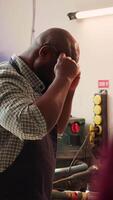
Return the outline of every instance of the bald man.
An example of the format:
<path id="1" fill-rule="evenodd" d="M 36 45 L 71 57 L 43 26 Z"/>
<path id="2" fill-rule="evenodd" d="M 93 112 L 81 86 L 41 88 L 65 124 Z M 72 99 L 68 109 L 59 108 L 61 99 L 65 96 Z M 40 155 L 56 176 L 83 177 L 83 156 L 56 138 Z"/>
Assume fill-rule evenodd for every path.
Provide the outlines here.
<path id="1" fill-rule="evenodd" d="M 79 46 L 77 42 L 69 32 L 63 29 L 57 28 L 51 28 L 40 34 L 29 48 L 19 56 L 13 55 L 8 63 L 1 63 L 0 70 L 0 199 L 5 200 L 47 200 L 51 199 L 52 184 L 56 160 L 57 133 L 62 133 L 64 130 L 68 121 L 71 111 L 71 106 L 73 97 L 80 78 L 80 72 L 78 64 L 79 58 Z"/>

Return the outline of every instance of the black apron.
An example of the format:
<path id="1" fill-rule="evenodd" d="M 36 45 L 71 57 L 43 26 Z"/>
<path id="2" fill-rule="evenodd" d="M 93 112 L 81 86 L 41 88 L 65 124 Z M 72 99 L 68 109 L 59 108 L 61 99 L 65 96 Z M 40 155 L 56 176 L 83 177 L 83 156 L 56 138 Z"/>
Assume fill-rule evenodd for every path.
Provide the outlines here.
<path id="1" fill-rule="evenodd" d="M 53 180 L 54 173 L 56 162 L 56 155 L 57 137 L 56 128 L 54 128 L 52 132 L 52 133 L 46 135 L 42 140 L 32 141 L 25 141 L 25 143 L 23 149 L 20 154 L 14 162 L 7 170 L 0 174 L 0 199 L 3 200 L 47 200 L 51 199 L 52 182 Z"/>

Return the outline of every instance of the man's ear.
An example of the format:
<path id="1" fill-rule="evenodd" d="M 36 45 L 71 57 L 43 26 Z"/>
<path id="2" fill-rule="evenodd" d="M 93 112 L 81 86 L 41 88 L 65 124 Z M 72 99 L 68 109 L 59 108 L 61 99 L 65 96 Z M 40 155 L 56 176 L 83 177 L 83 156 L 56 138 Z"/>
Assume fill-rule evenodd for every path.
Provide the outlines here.
<path id="1" fill-rule="evenodd" d="M 46 59 L 47 57 L 47 59 L 51 57 L 52 54 L 50 53 L 52 53 L 50 48 L 46 45 L 45 45 L 41 47 L 39 51 L 39 56 L 44 57 Z"/>

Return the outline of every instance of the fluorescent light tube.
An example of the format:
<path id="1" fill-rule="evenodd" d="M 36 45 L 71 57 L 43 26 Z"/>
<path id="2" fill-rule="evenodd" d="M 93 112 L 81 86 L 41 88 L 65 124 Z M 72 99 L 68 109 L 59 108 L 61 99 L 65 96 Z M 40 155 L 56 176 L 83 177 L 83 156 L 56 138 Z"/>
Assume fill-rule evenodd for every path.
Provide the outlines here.
<path id="1" fill-rule="evenodd" d="M 81 11 L 75 12 L 75 18 L 78 19 L 88 18 L 93 17 L 107 15 L 112 15 L 113 13 L 113 7 L 109 7 L 107 8 L 97 9 L 93 10 Z"/>

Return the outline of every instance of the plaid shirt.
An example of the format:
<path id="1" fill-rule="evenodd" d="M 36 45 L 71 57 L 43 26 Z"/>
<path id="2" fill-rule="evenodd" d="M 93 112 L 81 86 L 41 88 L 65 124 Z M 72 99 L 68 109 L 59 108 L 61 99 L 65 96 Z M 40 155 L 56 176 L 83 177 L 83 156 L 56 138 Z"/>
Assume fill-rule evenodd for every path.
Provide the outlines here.
<path id="1" fill-rule="evenodd" d="M 39 79 L 18 56 L 13 56 L 18 67 L 22 75 L 19 74 L 12 66 L 9 62 L 5 62 L 0 64 L 0 172 L 2 172 L 6 169 L 11 165 L 22 150 L 24 144 L 24 140 L 38 140 L 43 138 L 47 133 L 47 129 L 45 120 L 38 107 L 34 103 L 35 99 L 41 96 L 41 93 L 44 88 L 43 83 Z"/>

